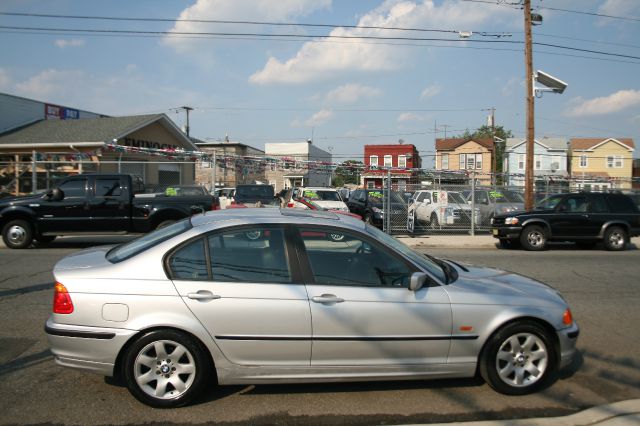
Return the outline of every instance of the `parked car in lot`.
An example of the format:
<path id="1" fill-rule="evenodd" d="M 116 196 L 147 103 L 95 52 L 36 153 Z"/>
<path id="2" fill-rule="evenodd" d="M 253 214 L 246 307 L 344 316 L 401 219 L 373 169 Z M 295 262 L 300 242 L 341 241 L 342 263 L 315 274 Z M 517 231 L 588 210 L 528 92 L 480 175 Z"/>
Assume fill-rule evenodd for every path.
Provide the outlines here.
<path id="1" fill-rule="evenodd" d="M 194 214 L 220 208 L 217 199 L 209 194 L 178 196 L 168 196 L 164 193 L 156 194 L 134 194 L 136 187 L 142 188 L 141 182 L 138 186 L 130 175 L 118 174 L 80 174 L 63 179 L 57 186 L 43 194 L 3 199 L 0 203 L 0 227 L 5 245 L 10 248 L 20 249 L 29 247 L 34 239 L 41 243 L 52 242 L 58 235 L 144 233 L 169 224 Z"/>
<path id="2" fill-rule="evenodd" d="M 55 285 L 52 314 L 44 327 L 57 364 L 123 379 L 133 396 L 154 408 L 187 405 L 210 383 L 240 384 L 474 377 L 478 372 L 497 392 L 520 395 L 533 392 L 551 383 L 559 370 L 572 361 L 579 331 L 567 304 L 557 291 L 538 281 L 508 272 L 457 263 L 418 253 L 374 227 L 343 214 L 292 209 L 237 209 L 200 214 L 119 246 L 88 249 L 65 257 L 54 268 Z M 330 237 L 341 233 L 341 240 Z"/>
<path id="3" fill-rule="evenodd" d="M 456 191 L 438 190 L 420 190 L 415 192 L 410 200 L 408 211 L 409 218 L 412 219 L 414 226 L 426 224 L 433 230 L 439 229 L 443 227 L 462 227 L 469 228 L 472 222 L 472 216 L 473 216 L 476 226 L 480 221 L 480 209 L 476 207 L 475 216 L 472 208 L 463 197 L 461 193 Z"/>
<path id="4" fill-rule="evenodd" d="M 280 204 L 278 198 L 276 198 L 273 186 L 264 184 L 243 184 L 241 185 L 237 185 L 234 196 L 234 200 L 229 207 L 236 205 L 242 205 L 246 207 L 253 207 L 268 206 L 270 205 L 275 206 Z"/>
<path id="5" fill-rule="evenodd" d="M 532 211 L 516 212 L 495 216 L 492 221 L 492 235 L 499 239 L 502 246 L 511 246 L 519 243 L 527 250 L 542 250 L 546 248 L 549 241 L 569 241 L 585 247 L 592 247 L 601 240 L 607 250 L 624 250 L 630 237 L 640 235 L 640 212 L 634 202 L 626 195 L 617 193 L 571 193 L 554 195 L 542 201 Z"/>
<path id="6" fill-rule="evenodd" d="M 480 209 L 480 221 L 481 225 L 490 225 L 491 219 L 496 215 L 524 210 L 524 198 L 521 193 L 513 190 L 503 189 L 476 189 L 474 193 L 474 205 Z M 472 190 L 464 190 L 463 194 L 469 204 L 472 200 Z"/>
<path id="7" fill-rule="evenodd" d="M 385 190 L 379 189 L 357 189 L 351 193 L 350 197 L 347 203 L 350 212 L 360 215 L 364 221 L 380 228 L 383 228 L 384 210 L 384 202 L 383 198 L 386 194 Z M 392 218 L 399 218 L 404 226 L 407 215 L 407 205 L 399 194 L 392 191 L 390 195 L 391 199 L 391 206 L 390 210 L 392 214 Z"/>
<path id="8" fill-rule="evenodd" d="M 349 209 L 337 190 L 333 188 L 319 187 L 315 188 L 311 187 L 298 187 L 293 189 L 292 198 L 295 201 L 299 199 L 313 202 L 316 205 L 325 209 L 336 210 L 340 210 L 348 213 Z"/>
<path id="9" fill-rule="evenodd" d="M 153 188 L 152 193 L 157 193 L 162 194 L 168 196 L 209 196 L 210 194 L 208 190 L 204 186 L 195 184 L 193 185 L 158 185 Z"/>

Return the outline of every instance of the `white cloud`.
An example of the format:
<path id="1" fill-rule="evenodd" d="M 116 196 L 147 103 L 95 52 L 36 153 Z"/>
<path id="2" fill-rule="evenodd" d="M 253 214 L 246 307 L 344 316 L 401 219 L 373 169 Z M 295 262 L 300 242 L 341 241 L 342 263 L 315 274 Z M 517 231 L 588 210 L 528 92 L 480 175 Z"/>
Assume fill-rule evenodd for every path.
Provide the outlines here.
<path id="1" fill-rule="evenodd" d="M 305 16 L 319 9 L 328 9 L 331 5 L 331 0 L 197 0 L 197 2 L 180 13 L 178 19 L 185 20 L 219 20 L 240 21 L 287 22 Z M 247 26 L 236 24 L 216 24 L 201 22 L 186 22 L 182 21 L 175 24 L 171 31 L 176 32 L 233 32 L 240 29 L 247 33 Z M 201 44 L 192 38 L 182 38 L 178 36 L 164 37 L 164 43 L 181 52 L 189 52 L 194 51 L 202 55 Z M 252 26 L 250 32 L 261 32 L 260 27 Z"/>
<path id="2" fill-rule="evenodd" d="M 367 43 L 367 41 L 345 40 L 338 42 L 326 38 L 316 42 L 306 42 L 292 58 L 282 61 L 274 57 L 270 57 L 263 68 L 252 75 L 248 81 L 255 84 L 298 84 L 316 80 L 331 78 L 336 73 L 354 71 L 372 72 L 399 69 L 409 62 L 412 49 L 398 45 Z M 474 28 L 484 23 L 490 22 L 495 25 L 503 18 L 511 15 L 509 8 L 488 8 L 484 5 L 457 1 L 448 1 L 436 7 L 433 0 L 414 1 L 404 0 L 387 0 L 379 7 L 364 15 L 358 22 L 359 26 L 426 28 Z M 330 32 L 330 36 L 399 36 L 398 31 L 360 28 L 337 28 Z"/>
<path id="3" fill-rule="evenodd" d="M 424 116 L 410 112 L 406 112 L 399 115 L 397 121 L 401 123 L 406 122 L 415 122 L 413 121 L 421 122 L 426 120 L 425 116 Z"/>
<path id="4" fill-rule="evenodd" d="M 637 0 L 606 0 L 598 9 L 599 14 L 614 16 L 632 17 L 636 17 L 640 16 L 640 2 Z M 599 26 L 603 26 L 607 24 L 614 24 L 618 25 L 620 21 L 604 17 L 599 19 L 598 24 Z"/>
<path id="5" fill-rule="evenodd" d="M 57 47 L 61 48 L 72 47 L 81 47 L 85 45 L 85 41 L 81 39 L 59 39 L 54 41 L 54 43 Z"/>
<path id="6" fill-rule="evenodd" d="M 441 92 L 441 88 L 440 86 L 436 84 L 437 85 L 431 85 L 425 88 L 422 92 L 420 96 L 420 99 L 427 99 L 435 96 Z"/>
<path id="7" fill-rule="evenodd" d="M 618 112 L 630 107 L 640 104 L 640 91 L 636 90 L 622 90 L 608 96 L 596 98 L 589 100 L 585 100 L 581 98 L 576 98 L 570 101 L 570 108 L 564 114 L 571 117 L 582 117 L 602 115 Z"/>
<path id="8" fill-rule="evenodd" d="M 355 103 L 362 99 L 371 99 L 381 95 L 382 91 L 376 88 L 357 84 L 345 84 L 334 89 L 328 92 L 325 97 L 325 101 L 329 103 L 335 102 L 336 103 Z"/>
<path id="9" fill-rule="evenodd" d="M 334 114 L 332 110 L 328 109 L 322 109 L 314 114 L 306 120 L 302 122 L 298 120 L 294 120 L 291 124 L 292 127 L 315 127 L 324 124 L 333 118 Z"/>

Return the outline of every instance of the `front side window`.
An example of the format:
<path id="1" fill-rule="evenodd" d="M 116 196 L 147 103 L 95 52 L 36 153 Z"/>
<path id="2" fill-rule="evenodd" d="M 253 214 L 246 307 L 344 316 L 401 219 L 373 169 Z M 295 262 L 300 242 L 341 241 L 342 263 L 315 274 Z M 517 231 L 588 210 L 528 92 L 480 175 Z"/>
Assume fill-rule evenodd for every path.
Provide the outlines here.
<path id="1" fill-rule="evenodd" d="M 559 206 L 559 211 L 569 213 L 586 213 L 588 206 L 587 201 L 585 196 L 570 196 L 565 199 Z"/>
<path id="2" fill-rule="evenodd" d="M 409 281 L 412 271 L 408 265 L 382 246 L 375 244 L 358 234 L 325 228 L 301 227 L 299 230 L 316 284 L 331 285 L 383 287 L 408 287 Z"/>
<path id="3" fill-rule="evenodd" d="M 285 243 L 284 230 L 277 228 L 254 227 L 211 234 L 208 238 L 208 244 L 211 267 L 211 280 L 219 282 L 275 283 L 291 283 L 291 276 Z"/>
<path id="4" fill-rule="evenodd" d="M 64 198 L 85 197 L 86 195 L 86 179 L 75 179 L 73 180 L 67 181 L 61 184 L 58 188 L 64 193 Z"/>

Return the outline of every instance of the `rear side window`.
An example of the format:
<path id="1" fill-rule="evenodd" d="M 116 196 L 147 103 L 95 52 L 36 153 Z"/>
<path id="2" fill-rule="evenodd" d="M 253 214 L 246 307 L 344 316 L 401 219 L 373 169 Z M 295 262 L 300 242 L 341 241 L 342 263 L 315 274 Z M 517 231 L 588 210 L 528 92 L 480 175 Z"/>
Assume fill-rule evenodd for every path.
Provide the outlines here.
<path id="1" fill-rule="evenodd" d="M 284 230 L 276 228 L 255 227 L 229 231 L 211 235 L 208 238 L 212 280 L 220 282 L 275 283 L 291 283 L 291 275 L 285 245 Z"/>
<path id="2" fill-rule="evenodd" d="M 98 178 L 95 182 L 95 197 L 117 197 L 122 195 L 122 190 L 119 179 L 108 179 Z"/>
<path id="3" fill-rule="evenodd" d="M 633 201 L 628 197 L 622 194 L 609 194 L 607 198 L 608 198 L 608 202 L 612 212 L 617 213 L 633 213 L 638 211 L 638 210 Z"/>
<path id="4" fill-rule="evenodd" d="M 171 257 L 169 261 L 169 265 L 174 279 L 201 280 L 205 280 L 209 278 L 205 254 L 203 239 L 199 239 L 184 246 L 176 251 Z"/>

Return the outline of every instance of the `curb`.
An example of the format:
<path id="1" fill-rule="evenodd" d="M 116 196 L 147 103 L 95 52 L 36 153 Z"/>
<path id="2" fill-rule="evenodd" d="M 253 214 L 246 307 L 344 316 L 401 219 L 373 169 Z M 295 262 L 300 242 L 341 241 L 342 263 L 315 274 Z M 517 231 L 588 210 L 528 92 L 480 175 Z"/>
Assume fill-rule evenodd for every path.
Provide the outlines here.
<path id="1" fill-rule="evenodd" d="M 469 426 L 583 426 L 592 425 L 615 426 L 627 426 L 640 425 L 640 399 L 634 399 L 593 407 L 571 415 L 558 417 L 492 421 L 456 422 L 458 424 Z M 429 426 L 449 426 L 454 423 L 436 423 Z"/>

